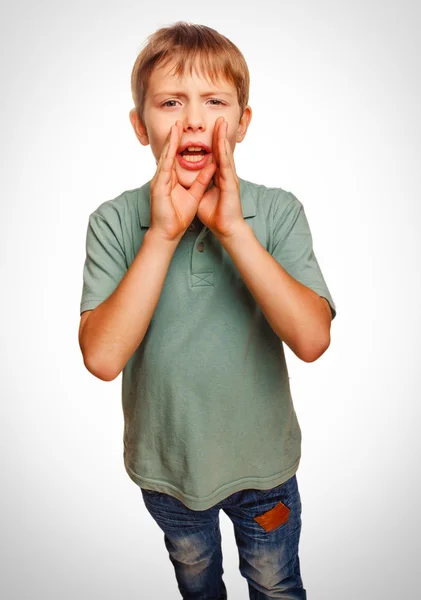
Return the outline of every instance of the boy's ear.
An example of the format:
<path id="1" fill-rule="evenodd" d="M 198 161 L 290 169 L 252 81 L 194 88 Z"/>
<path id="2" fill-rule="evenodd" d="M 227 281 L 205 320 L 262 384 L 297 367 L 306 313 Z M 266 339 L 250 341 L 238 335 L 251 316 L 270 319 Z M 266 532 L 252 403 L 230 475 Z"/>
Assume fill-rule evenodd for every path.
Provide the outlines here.
<path id="1" fill-rule="evenodd" d="M 149 145 L 149 139 L 147 131 L 145 126 L 142 122 L 136 109 L 137 108 L 132 108 L 129 114 L 130 120 L 136 135 L 142 145 L 146 146 Z"/>
<path id="2" fill-rule="evenodd" d="M 236 141 L 239 143 L 243 140 L 245 136 L 252 117 L 252 110 L 250 106 L 246 106 L 242 115 L 237 132 L 237 137 Z"/>

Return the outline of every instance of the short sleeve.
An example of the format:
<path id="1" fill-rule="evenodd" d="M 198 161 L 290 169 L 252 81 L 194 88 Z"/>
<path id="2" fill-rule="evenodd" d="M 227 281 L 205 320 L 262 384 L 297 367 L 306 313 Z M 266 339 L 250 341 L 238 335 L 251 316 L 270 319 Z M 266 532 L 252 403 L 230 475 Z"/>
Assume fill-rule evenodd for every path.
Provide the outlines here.
<path id="1" fill-rule="evenodd" d="M 83 272 L 83 284 L 80 313 L 95 308 L 110 296 L 119 284 L 128 268 L 126 258 L 121 239 L 121 233 L 115 225 L 113 226 L 99 213 L 95 212 L 90 214 L 86 238 L 86 257 Z"/>
<path id="2" fill-rule="evenodd" d="M 282 210 L 274 210 L 272 249 L 271 254 L 292 277 L 304 285 L 308 287 L 327 300 L 330 306 L 333 320 L 336 315 L 336 307 L 326 283 L 314 253 L 312 236 L 302 203 L 289 191 L 290 201 Z"/>

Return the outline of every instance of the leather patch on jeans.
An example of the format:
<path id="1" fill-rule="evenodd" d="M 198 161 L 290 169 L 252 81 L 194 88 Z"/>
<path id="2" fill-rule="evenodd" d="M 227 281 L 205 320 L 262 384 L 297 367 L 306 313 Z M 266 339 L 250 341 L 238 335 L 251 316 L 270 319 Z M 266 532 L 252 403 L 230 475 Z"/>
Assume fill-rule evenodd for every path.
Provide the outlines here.
<path id="1" fill-rule="evenodd" d="M 254 520 L 262 526 L 267 532 L 271 531 L 275 529 L 279 526 L 287 522 L 290 513 L 290 509 L 286 505 L 281 502 L 279 502 L 275 507 L 266 512 L 261 515 L 254 517 Z"/>

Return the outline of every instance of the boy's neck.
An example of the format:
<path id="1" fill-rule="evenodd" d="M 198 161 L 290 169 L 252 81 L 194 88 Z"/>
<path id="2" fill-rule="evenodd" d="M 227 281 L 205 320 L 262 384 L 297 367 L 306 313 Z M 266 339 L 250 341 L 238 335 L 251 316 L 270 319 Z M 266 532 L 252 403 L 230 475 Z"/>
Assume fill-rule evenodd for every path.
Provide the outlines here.
<path id="1" fill-rule="evenodd" d="M 203 227 L 204 226 L 203 224 L 197 215 L 194 216 L 193 222 L 198 230 L 200 231 Z"/>

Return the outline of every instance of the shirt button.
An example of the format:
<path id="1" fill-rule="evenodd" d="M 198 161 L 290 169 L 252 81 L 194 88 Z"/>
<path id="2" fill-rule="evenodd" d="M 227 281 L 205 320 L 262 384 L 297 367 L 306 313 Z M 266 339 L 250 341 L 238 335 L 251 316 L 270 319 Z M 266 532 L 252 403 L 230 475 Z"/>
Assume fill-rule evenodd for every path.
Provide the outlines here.
<path id="1" fill-rule="evenodd" d="M 188 231 L 194 231 L 195 229 L 195 224 L 192 222 L 188 227 Z"/>
<path id="2" fill-rule="evenodd" d="M 200 242 L 197 246 L 197 248 L 199 252 L 203 252 L 204 250 L 205 245 L 204 242 Z"/>

